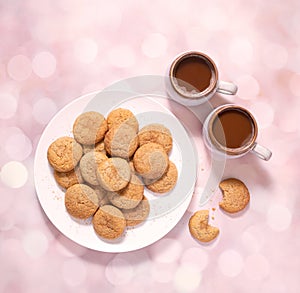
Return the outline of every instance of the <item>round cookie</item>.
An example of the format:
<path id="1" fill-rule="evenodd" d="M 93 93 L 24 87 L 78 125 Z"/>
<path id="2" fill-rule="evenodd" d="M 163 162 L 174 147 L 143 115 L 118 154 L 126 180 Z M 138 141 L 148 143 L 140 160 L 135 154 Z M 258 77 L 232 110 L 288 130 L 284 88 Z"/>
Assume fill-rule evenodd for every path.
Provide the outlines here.
<path id="1" fill-rule="evenodd" d="M 93 145 L 102 140 L 107 130 L 107 123 L 103 115 L 97 112 L 92 111 L 90 112 L 86 112 L 77 117 L 73 125 L 73 134 L 76 141 L 84 145 Z"/>
<path id="2" fill-rule="evenodd" d="M 138 206 L 132 209 L 123 209 L 122 211 L 124 216 L 126 220 L 126 225 L 129 226 L 135 226 L 145 221 L 148 216 L 150 212 L 150 205 L 148 199 L 144 196 L 142 200 L 138 205 Z"/>
<path id="3" fill-rule="evenodd" d="M 67 189 L 73 185 L 83 183 L 83 179 L 79 167 L 76 167 L 75 169 L 68 172 L 56 172 L 58 171 L 54 170 L 54 177 L 57 183 L 62 187 L 66 189 Z"/>
<path id="4" fill-rule="evenodd" d="M 143 197 L 144 190 L 144 186 L 142 182 L 136 175 L 132 175 L 129 184 L 123 189 L 119 191 L 115 192 L 108 192 L 107 196 L 108 196 L 109 201 L 115 206 L 121 209 L 133 209 L 139 204 Z"/>
<path id="5" fill-rule="evenodd" d="M 240 211 L 244 209 L 248 204 L 250 200 L 250 195 L 248 189 L 245 184 L 241 181 L 237 179 L 233 178 L 228 178 L 230 179 L 223 180 L 219 185 L 219 186 L 223 193 L 223 198 L 219 205 L 223 210 L 229 213 L 235 213 Z"/>
<path id="6" fill-rule="evenodd" d="M 173 189 L 176 184 L 178 176 L 178 172 L 176 166 L 173 162 L 169 161 L 169 165 L 167 170 L 166 172 L 162 177 L 157 180 L 149 180 L 145 179 L 144 181 L 148 189 L 156 193 L 164 193 L 168 192 Z"/>
<path id="7" fill-rule="evenodd" d="M 106 155 L 100 152 L 99 152 L 91 151 L 93 152 L 89 152 L 82 157 L 79 164 L 82 176 L 87 183 L 94 185 L 98 185 L 99 183 L 97 177 L 97 168 L 100 163 L 108 159 Z"/>
<path id="8" fill-rule="evenodd" d="M 94 190 L 90 187 L 84 184 L 76 184 L 68 188 L 65 194 L 65 206 L 67 210 L 70 215 L 76 218 L 82 219 L 86 219 L 92 216 L 97 210 L 99 205 L 98 198 Z"/>
<path id="9" fill-rule="evenodd" d="M 160 144 L 154 143 L 148 143 L 139 147 L 135 153 L 133 159 L 134 167 L 137 173 L 143 177 L 149 179 L 157 179 L 161 177 L 166 171 L 168 167 L 169 162 L 169 158 L 164 149 Z"/>
<path id="10" fill-rule="evenodd" d="M 69 137 L 62 137 L 55 140 L 49 147 L 47 153 L 47 157 L 50 164 L 56 171 L 61 172 L 68 172 L 74 169 L 82 156 L 82 149 L 81 145 L 76 142 L 73 138 Z"/>
<path id="11" fill-rule="evenodd" d="M 126 222 L 124 217 L 121 211 L 117 208 L 113 206 L 109 205 L 105 205 L 101 207 L 100 207 L 96 213 L 95 214 L 92 221 L 95 232 L 101 237 L 106 239 L 110 239 L 110 240 L 118 238 L 123 234 L 126 227 Z"/>
<path id="12" fill-rule="evenodd" d="M 209 242 L 216 238 L 217 237 L 219 233 L 219 229 L 208 224 L 209 212 L 208 210 L 199 210 L 193 214 L 189 221 L 189 230 L 192 236 L 196 239 L 201 242 Z"/>
<path id="13" fill-rule="evenodd" d="M 104 141 L 106 152 L 112 156 L 115 156 L 127 159 L 133 155 L 136 150 L 138 146 L 138 137 L 134 129 L 130 126 L 126 124 L 122 124 L 112 128 L 106 133 Z"/>
<path id="14" fill-rule="evenodd" d="M 130 110 L 122 108 L 117 108 L 109 113 L 107 117 L 108 128 L 110 129 L 116 126 L 118 126 L 124 123 L 129 125 L 130 126 L 134 129 L 137 134 L 139 127 L 138 121 L 132 112 Z"/>
<path id="15" fill-rule="evenodd" d="M 103 140 L 99 142 L 94 145 L 83 145 L 83 154 L 85 154 L 92 151 L 101 152 L 105 154 L 106 154 L 106 152 L 104 144 L 104 140 Z"/>
<path id="16" fill-rule="evenodd" d="M 97 176 L 99 183 L 105 190 L 112 191 L 117 191 L 122 189 L 126 187 L 130 180 L 131 176 L 131 171 L 129 165 L 127 161 L 121 158 L 110 158 L 100 163 L 97 169 Z"/>
<path id="17" fill-rule="evenodd" d="M 147 143 L 152 142 L 157 143 L 163 146 L 166 152 L 168 153 L 171 151 L 173 144 L 172 134 L 168 128 L 161 124 L 158 124 L 155 123 L 147 125 L 140 130 L 138 134 L 139 142 L 140 145 L 143 145 Z"/>

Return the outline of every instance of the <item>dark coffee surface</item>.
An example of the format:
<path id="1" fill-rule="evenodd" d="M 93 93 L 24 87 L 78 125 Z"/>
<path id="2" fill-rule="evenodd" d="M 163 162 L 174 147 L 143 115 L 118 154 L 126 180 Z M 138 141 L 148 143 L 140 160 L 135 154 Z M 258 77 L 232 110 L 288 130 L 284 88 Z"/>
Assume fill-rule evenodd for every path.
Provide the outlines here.
<path id="1" fill-rule="evenodd" d="M 195 90 L 201 92 L 208 88 L 211 82 L 212 74 L 211 68 L 204 59 L 195 56 L 191 56 L 182 60 L 175 69 L 175 76 L 178 80 L 177 81 L 180 86 L 184 86 L 188 91 Z"/>
<path id="2" fill-rule="evenodd" d="M 244 146 L 252 138 L 253 134 L 253 125 L 251 120 L 249 116 L 243 112 L 239 110 L 226 110 L 217 115 L 218 116 L 213 123 L 213 127 L 212 131 L 214 136 L 219 143 L 224 146 L 228 148 L 238 148 Z"/>

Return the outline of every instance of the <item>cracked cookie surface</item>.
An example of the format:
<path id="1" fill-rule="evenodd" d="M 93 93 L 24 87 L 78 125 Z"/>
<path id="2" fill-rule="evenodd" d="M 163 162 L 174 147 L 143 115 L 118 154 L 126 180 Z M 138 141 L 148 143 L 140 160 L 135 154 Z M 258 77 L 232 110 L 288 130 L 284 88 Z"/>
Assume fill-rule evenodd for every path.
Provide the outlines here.
<path id="1" fill-rule="evenodd" d="M 76 141 L 84 145 L 93 145 L 99 142 L 103 139 L 105 134 L 107 130 L 107 124 L 106 120 L 102 114 L 98 112 L 91 111 L 83 113 L 77 117 L 73 125 L 73 134 Z"/>
<path id="2" fill-rule="evenodd" d="M 114 157 L 115 158 L 110 158 L 104 161 L 98 166 L 97 171 L 97 176 L 99 184 L 105 189 L 109 191 L 117 191 L 122 189 L 126 187 L 130 180 L 131 176 L 131 171 L 128 162 L 122 158 L 118 158 Z"/>
<path id="3" fill-rule="evenodd" d="M 78 163 L 83 153 L 81 145 L 74 140 L 73 138 L 65 136 L 66 137 L 61 137 L 55 140 L 49 147 L 47 153 L 47 157 L 50 164 L 56 171 L 61 172 L 68 172 L 74 169 Z"/>
<path id="4" fill-rule="evenodd" d="M 95 214 L 92 221 L 95 232 L 101 237 L 107 239 L 114 239 L 118 238 L 123 234 L 126 227 L 126 222 L 122 212 L 117 208 L 111 205 L 105 205 L 101 207 L 100 207 L 96 213 Z"/>
<path id="5" fill-rule="evenodd" d="M 130 110 L 122 108 L 118 108 L 113 110 L 108 114 L 107 118 L 108 128 L 110 129 L 116 126 L 118 126 L 125 123 L 126 124 L 133 128 L 135 132 L 137 132 L 139 128 L 139 124 L 136 118 L 132 112 Z"/>
<path id="6" fill-rule="evenodd" d="M 143 145 L 138 148 L 134 155 L 133 160 L 134 167 L 137 173 L 143 177 L 149 179 L 157 179 L 161 177 L 166 171 L 168 167 L 169 162 L 169 158 L 163 147 L 159 144 L 155 143 L 148 143 Z"/>
<path id="7" fill-rule="evenodd" d="M 223 194 L 223 198 L 219 205 L 223 210 L 229 213 L 235 213 L 240 211 L 244 209 L 248 204 L 250 200 L 250 194 L 247 187 L 246 186 L 243 182 L 237 179 L 233 178 L 229 178 L 222 181 L 219 185 L 220 189 L 221 189 Z"/>
<path id="8" fill-rule="evenodd" d="M 76 184 L 67 189 L 65 196 L 65 206 L 67 210 L 70 215 L 76 218 L 82 219 L 86 219 L 92 216 L 97 210 L 99 205 L 99 201 L 97 195 L 94 190 L 90 187 L 84 184 Z"/>

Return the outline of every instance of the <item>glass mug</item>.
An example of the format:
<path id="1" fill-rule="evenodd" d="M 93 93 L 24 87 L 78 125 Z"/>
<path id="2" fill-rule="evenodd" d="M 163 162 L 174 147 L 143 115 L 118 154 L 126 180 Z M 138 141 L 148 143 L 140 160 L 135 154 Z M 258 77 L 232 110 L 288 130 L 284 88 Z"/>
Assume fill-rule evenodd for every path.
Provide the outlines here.
<path id="1" fill-rule="evenodd" d="M 195 106 L 203 103 L 210 99 L 216 92 L 232 95 L 236 94 L 238 88 L 235 84 L 228 82 L 220 81 L 219 79 L 217 67 L 210 57 L 200 52 L 194 51 L 189 51 L 177 56 L 170 65 L 167 71 L 165 82 L 166 89 L 169 96 L 176 101 L 187 106 Z"/>
<path id="2" fill-rule="evenodd" d="M 255 119 L 251 113 L 246 109 L 240 106 L 231 104 L 226 104 L 214 109 L 208 116 L 204 122 L 203 127 L 203 136 L 205 144 L 214 154 L 224 155 L 228 158 L 235 158 L 240 157 L 250 152 L 252 152 L 260 158 L 267 161 L 271 158 L 272 154 L 270 150 L 260 145 L 256 141 L 258 131 L 258 127 Z"/>

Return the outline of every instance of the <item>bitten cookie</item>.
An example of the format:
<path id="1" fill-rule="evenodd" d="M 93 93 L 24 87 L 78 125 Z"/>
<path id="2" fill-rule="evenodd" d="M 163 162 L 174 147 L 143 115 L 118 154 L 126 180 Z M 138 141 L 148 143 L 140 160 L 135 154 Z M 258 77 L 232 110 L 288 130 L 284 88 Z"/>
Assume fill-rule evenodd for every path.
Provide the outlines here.
<path id="1" fill-rule="evenodd" d="M 162 146 L 156 143 L 148 143 L 139 147 L 135 153 L 133 159 L 134 167 L 137 173 L 143 177 L 149 179 L 157 179 L 161 177 L 166 171 L 168 167 L 169 162 L 169 158 Z"/>
<path id="2" fill-rule="evenodd" d="M 108 159 L 106 155 L 100 152 L 96 152 L 92 151 L 93 152 L 89 152 L 82 157 L 80 161 L 80 168 L 82 176 L 87 183 L 94 185 L 98 185 L 99 183 L 97 177 L 97 168 L 100 163 Z"/>
<path id="3" fill-rule="evenodd" d="M 139 142 L 140 145 L 143 145 L 147 143 L 152 142 L 157 143 L 163 146 L 166 152 L 168 153 L 171 151 L 173 144 L 172 134 L 168 128 L 161 124 L 154 124 L 156 123 L 147 125 L 140 130 L 138 134 Z"/>
<path id="4" fill-rule="evenodd" d="M 77 117 L 73 125 L 73 134 L 76 141 L 82 144 L 87 145 L 93 145 L 102 140 L 107 130 L 107 123 L 103 115 L 97 112 L 92 111 L 90 112 L 86 112 Z"/>
<path id="5" fill-rule="evenodd" d="M 148 200 L 145 195 L 142 200 L 138 205 L 138 206 L 132 209 L 123 209 L 122 211 L 124 216 L 126 220 L 126 225 L 129 226 L 135 226 L 145 221 L 148 216 L 150 212 L 150 205 Z"/>
<path id="6" fill-rule="evenodd" d="M 67 189 L 65 196 L 65 206 L 67 210 L 70 215 L 76 218 L 82 219 L 86 219 L 92 216 L 97 210 L 99 205 L 98 198 L 94 190 L 88 186 L 84 184 L 76 184 Z"/>
<path id="7" fill-rule="evenodd" d="M 47 153 L 47 157 L 50 164 L 56 171 L 61 172 L 68 172 L 74 169 L 78 163 L 82 155 L 82 149 L 81 145 L 76 142 L 73 138 L 69 137 L 62 137 L 55 140 L 49 147 Z"/>
<path id="8" fill-rule="evenodd" d="M 122 124 L 112 128 L 106 133 L 104 141 L 106 151 L 112 156 L 115 156 L 128 159 L 133 155 L 136 150 L 138 146 L 138 137 L 135 130 L 130 126 L 126 124 Z"/>
<path id="9" fill-rule="evenodd" d="M 143 197 L 144 190 L 144 186 L 142 182 L 136 175 L 132 175 L 129 184 L 123 189 L 119 191 L 115 192 L 108 192 L 107 196 L 108 196 L 109 201 L 115 206 L 121 209 L 130 209 L 134 208 L 139 204 Z"/>
<path id="10" fill-rule="evenodd" d="M 209 211 L 207 210 L 199 210 L 193 214 L 189 221 L 189 229 L 192 236 L 196 239 L 202 242 L 209 242 L 216 238 L 217 237 L 219 233 L 219 229 L 216 227 L 210 226 L 208 223 L 209 215 Z"/>
<path id="11" fill-rule="evenodd" d="M 54 170 L 54 177 L 57 183 L 62 187 L 66 189 L 67 189 L 73 185 L 83 183 L 83 179 L 79 167 L 76 167 L 75 169 L 68 172 L 56 172 L 58 171 Z"/>
<path id="12" fill-rule="evenodd" d="M 109 191 L 117 191 L 122 189 L 127 186 L 130 180 L 131 176 L 131 171 L 129 165 L 127 161 L 121 158 L 110 158 L 100 163 L 97 169 L 97 177 L 100 185 L 105 189 Z"/>
<path id="13" fill-rule="evenodd" d="M 248 190 L 246 186 L 243 182 L 239 180 L 234 178 L 230 178 L 230 179 L 223 180 L 219 185 L 219 186 L 223 193 L 223 198 L 219 205 L 223 210 L 229 213 L 235 213 L 240 211 L 244 209 L 248 204 L 250 200 L 250 195 Z"/>
<path id="14" fill-rule="evenodd" d="M 109 113 L 107 117 L 108 128 L 110 129 L 113 127 L 118 126 L 124 123 L 129 125 L 130 126 L 134 129 L 137 134 L 139 127 L 138 121 L 132 112 L 130 110 L 122 108 L 117 108 Z"/>
<path id="15" fill-rule="evenodd" d="M 83 145 L 83 153 L 85 154 L 92 151 L 101 152 L 105 154 L 106 154 L 106 152 L 104 144 L 104 140 L 103 140 L 99 142 L 94 145 Z"/>
<path id="16" fill-rule="evenodd" d="M 95 214 L 92 221 L 95 232 L 101 237 L 107 239 L 115 239 L 120 237 L 123 233 L 126 227 L 126 222 L 124 217 L 121 211 L 117 208 L 113 206 L 109 205 L 105 205 L 101 207 L 100 207 L 96 213 Z"/>
<path id="17" fill-rule="evenodd" d="M 145 179 L 144 181 L 148 189 L 156 193 L 164 193 L 168 192 L 173 189 L 176 184 L 178 176 L 178 172 L 176 166 L 173 162 L 169 161 L 169 165 L 167 170 L 165 174 L 160 178 L 157 180 L 149 180 Z"/>

